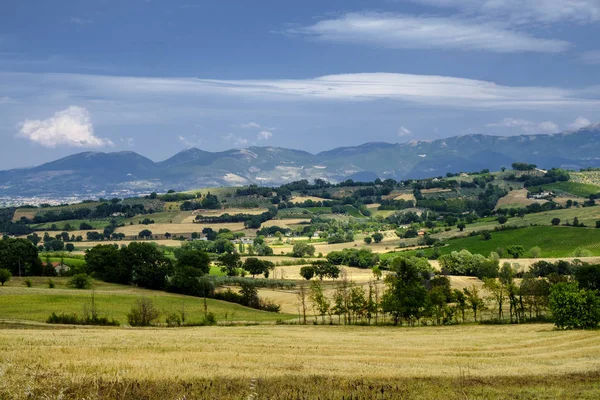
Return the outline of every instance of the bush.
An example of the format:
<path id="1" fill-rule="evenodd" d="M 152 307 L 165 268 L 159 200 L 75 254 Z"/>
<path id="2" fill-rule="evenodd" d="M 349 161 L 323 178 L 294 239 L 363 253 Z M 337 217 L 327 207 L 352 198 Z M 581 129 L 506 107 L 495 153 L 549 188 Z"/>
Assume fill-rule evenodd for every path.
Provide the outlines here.
<path id="1" fill-rule="evenodd" d="M 78 289 L 87 289 L 91 288 L 92 284 L 92 281 L 89 275 L 85 274 L 76 274 L 68 281 L 67 286 Z"/>
<path id="2" fill-rule="evenodd" d="M 50 278 L 47 282 L 49 288 L 55 288 L 55 282 L 51 279 Z"/>
<path id="3" fill-rule="evenodd" d="M 0 283 L 2 286 L 12 278 L 12 274 L 10 270 L 6 269 L 0 269 Z"/>
<path id="4" fill-rule="evenodd" d="M 159 319 L 160 313 L 156 308 L 151 300 L 146 298 L 138 299 L 127 315 L 127 319 L 130 326 L 149 326 L 153 324 Z"/>
<path id="5" fill-rule="evenodd" d="M 105 317 L 91 316 L 86 317 L 88 318 L 82 318 L 75 314 L 68 314 L 64 313 L 60 314 L 53 313 L 47 319 L 46 323 L 53 324 L 60 324 L 83 325 L 112 326 L 118 326 L 121 324 L 119 322 L 113 319 L 109 319 Z"/>
<path id="6" fill-rule="evenodd" d="M 176 327 L 181 326 L 182 322 L 182 319 L 179 313 L 173 313 L 166 317 L 166 323 L 168 327 Z"/>
<path id="7" fill-rule="evenodd" d="M 26 278 L 23 283 L 24 285 L 28 287 L 32 287 L 33 284 L 30 278 Z"/>

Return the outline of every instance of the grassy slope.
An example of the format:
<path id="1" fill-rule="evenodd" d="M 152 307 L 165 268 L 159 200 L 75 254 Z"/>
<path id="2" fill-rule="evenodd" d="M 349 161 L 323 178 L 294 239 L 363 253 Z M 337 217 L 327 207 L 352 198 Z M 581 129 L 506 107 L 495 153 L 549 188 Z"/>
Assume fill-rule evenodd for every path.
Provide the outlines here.
<path id="1" fill-rule="evenodd" d="M 541 248 L 543 257 L 565 257 L 572 256 L 575 249 L 579 247 L 588 250 L 595 256 L 600 255 L 600 229 L 561 227 L 550 227 L 539 226 L 499 232 L 492 232 L 492 239 L 488 241 L 482 240 L 481 236 L 468 237 L 449 240 L 447 246 L 440 248 L 441 253 L 445 254 L 466 249 L 472 252 L 487 255 L 498 248 L 505 248 L 511 245 L 522 245 L 526 251 L 532 247 L 537 246 Z M 427 249 L 425 254 L 430 254 L 433 250 Z M 416 253 L 412 251 L 404 253 L 408 255 Z"/>
<path id="2" fill-rule="evenodd" d="M 23 285 L 23 279 L 14 278 L 5 286 L 0 288 L 0 319 L 30 320 L 44 322 L 52 312 L 81 313 L 85 304 L 90 303 L 92 291 L 66 288 L 66 278 L 52 278 L 57 284 L 56 288 L 50 290 L 47 285 L 48 278 L 32 278 L 34 285 L 30 288 Z M 126 323 L 126 315 L 136 300 L 142 297 L 147 297 L 153 300 L 154 304 L 162 311 L 161 321 L 170 313 L 181 311 L 183 303 L 190 321 L 199 321 L 203 314 L 203 299 L 157 291 L 138 289 L 127 286 L 96 282 L 95 299 L 98 310 L 101 315 L 116 319 L 122 323 Z M 208 309 L 215 314 L 218 321 L 273 321 L 294 317 L 286 314 L 269 313 L 244 307 L 239 305 L 216 300 L 207 299 Z"/>

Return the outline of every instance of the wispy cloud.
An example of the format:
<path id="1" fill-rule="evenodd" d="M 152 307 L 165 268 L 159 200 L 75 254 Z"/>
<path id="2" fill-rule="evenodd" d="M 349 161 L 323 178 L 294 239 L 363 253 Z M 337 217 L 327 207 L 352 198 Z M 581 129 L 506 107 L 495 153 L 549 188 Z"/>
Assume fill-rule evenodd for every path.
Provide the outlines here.
<path id="1" fill-rule="evenodd" d="M 398 130 L 397 134 L 398 134 L 399 137 L 409 136 L 413 134 L 413 132 L 409 129 L 403 126 L 401 126 Z"/>
<path id="2" fill-rule="evenodd" d="M 248 139 L 237 136 L 231 133 L 229 133 L 223 137 L 224 140 L 231 143 L 236 146 L 244 146 L 248 145 Z"/>
<path id="3" fill-rule="evenodd" d="M 523 31 L 511 29 L 503 24 L 486 21 L 477 21 L 454 17 L 434 17 L 370 12 L 372 13 L 349 13 L 333 19 L 322 20 L 310 26 L 290 28 L 285 32 L 325 41 L 367 45 L 397 49 L 447 49 L 471 51 L 485 51 L 501 53 L 535 52 L 558 53 L 568 49 L 570 43 L 560 40 L 537 38 Z"/>
<path id="4" fill-rule="evenodd" d="M 134 139 L 130 137 L 125 137 L 127 138 L 120 138 L 120 142 L 125 145 L 129 147 L 134 147 L 135 143 L 135 141 Z"/>
<path id="5" fill-rule="evenodd" d="M 77 25 L 85 25 L 92 24 L 93 22 L 93 20 L 81 18 L 79 17 L 72 17 L 69 19 L 69 23 L 70 22 Z"/>
<path id="6" fill-rule="evenodd" d="M 261 127 L 261 125 L 257 123 L 253 122 L 248 122 L 250 123 L 244 123 L 239 125 L 240 128 L 245 129 L 260 129 Z"/>
<path id="7" fill-rule="evenodd" d="M 257 138 L 259 140 L 268 140 L 272 138 L 273 137 L 273 133 L 269 131 L 262 131 L 258 133 Z"/>
<path id="8" fill-rule="evenodd" d="M 595 51 L 590 51 L 582 53 L 581 58 L 585 63 L 590 64 L 600 64 L 600 50 L 593 50 Z"/>
<path id="9" fill-rule="evenodd" d="M 197 138 L 196 135 L 192 135 L 188 137 L 180 135 L 179 134 L 178 138 L 182 143 L 189 147 L 195 147 L 201 145 L 202 141 L 202 139 L 201 138 Z"/>
<path id="10" fill-rule="evenodd" d="M 439 7 L 457 9 L 467 14 L 476 14 L 496 18 L 508 19 L 516 23 L 529 23 L 533 22 L 550 23 L 565 21 L 579 23 L 587 23 L 600 21 L 600 0 L 411 0 L 412 2 Z"/>
<path id="11" fill-rule="evenodd" d="M 26 138 L 45 147 L 53 148 L 58 146 L 79 147 L 101 147 L 114 145 L 112 141 L 95 136 L 90 113 L 83 107 L 72 106 L 64 110 L 55 113 L 53 117 L 43 120 L 27 120 L 22 123 L 19 133 L 20 137 Z"/>
<path id="12" fill-rule="evenodd" d="M 34 90 L 41 96 L 53 96 L 57 93 L 66 98 L 101 98 L 113 100 L 146 102 L 150 95 L 160 96 L 165 105 L 175 101 L 189 104 L 216 96 L 244 97 L 259 101 L 299 100 L 304 101 L 370 101 L 383 99 L 414 103 L 423 105 L 456 108 L 501 109 L 537 109 L 548 110 L 553 107 L 596 108 L 600 106 L 600 87 L 594 86 L 578 89 L 551 87 L 502 86 L 493 82 L 444 76 L 385 73 L 375 73 L 332 75 L 309 79 L 237 80 L 218 80 L 175 78 L 145 78 L 92 75 L 9 73 L 0 72 L 0 80 L 4 85 L 6 95 L 17 98 L 12 93 L 22 93 L 28 90 Z"/>
<path id="13" fill-rule="evenodd" d="M 517 119 L 508 117 L 500 122 L 496 123 L 492 123 L 485 125 L 488 127 L 499 127 L 516 128 L 523 132 L 528 133 L 554 133 L 559 132 L 560 128 L 557 124 L 551 121 L 537 122 L 521 119 Z"/>

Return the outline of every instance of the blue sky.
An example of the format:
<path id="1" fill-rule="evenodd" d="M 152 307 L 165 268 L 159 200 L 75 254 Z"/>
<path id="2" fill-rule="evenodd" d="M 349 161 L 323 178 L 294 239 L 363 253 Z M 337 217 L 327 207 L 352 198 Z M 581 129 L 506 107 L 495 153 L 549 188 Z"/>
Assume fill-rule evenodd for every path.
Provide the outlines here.
<path id="1" fill-rule="evenodd" d="M 433 139 L 469 133 L 505 135 L 550 133 L 583 127 L 600 121 L 600 0 L 437 0 L 219 1 L 85 1 L 3 0 L 0 12 L 0 170 L 34 165 L 80 151 L 109 151 L 132 150 L 158 161 L 191 146 L 213 151 L 256 145 L 290 147 L 313 152 L 371 141 L 401 142 Z"/>

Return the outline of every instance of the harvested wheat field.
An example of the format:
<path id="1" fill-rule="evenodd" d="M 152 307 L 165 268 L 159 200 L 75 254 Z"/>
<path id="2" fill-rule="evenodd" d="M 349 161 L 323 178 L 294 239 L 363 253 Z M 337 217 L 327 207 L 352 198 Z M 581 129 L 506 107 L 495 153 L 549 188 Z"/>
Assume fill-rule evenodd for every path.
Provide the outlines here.
<path id="1" fill-rule="evenodd" d="M 174 329 L 77 329 L 69 328 L 42 330 L 3 325 L 0 331 L 0 397 L 15 399 L 36 398 L 211 399 L 265 398 L 323 399 L 346 398 L 363 399 L 406 398 L 594 398 L 599 395 L 600 333 L 591 331 L 554 331 L 551 325 L 478 326 L 404 328 L 382 327 L 302 326 L 209 327 Z"/>

